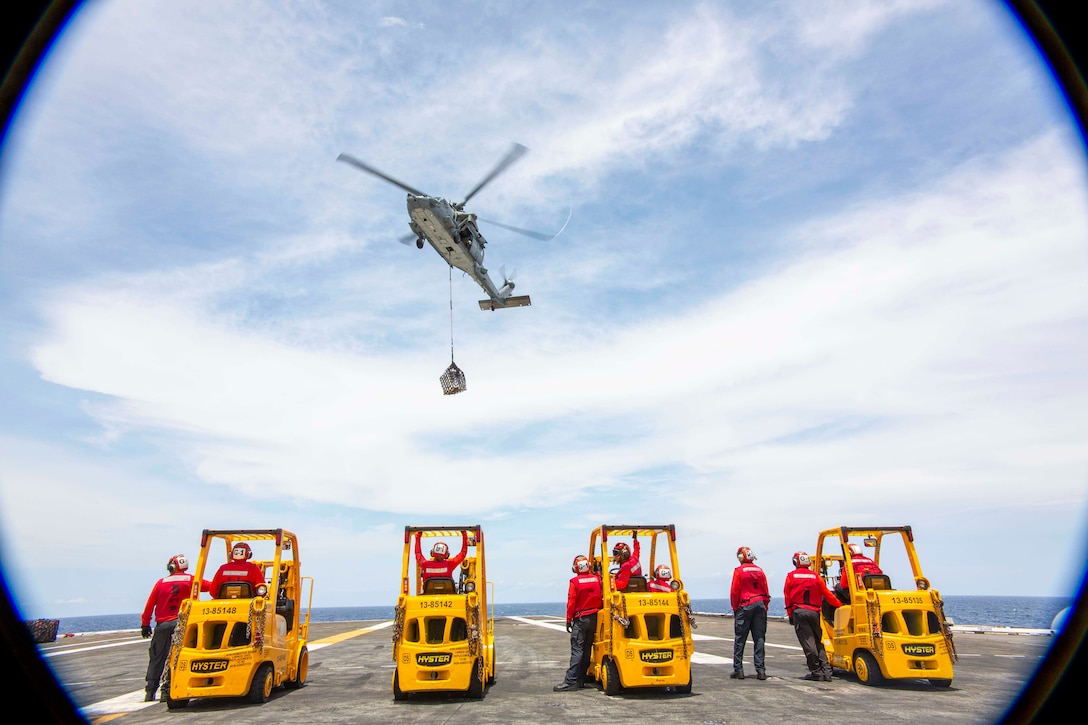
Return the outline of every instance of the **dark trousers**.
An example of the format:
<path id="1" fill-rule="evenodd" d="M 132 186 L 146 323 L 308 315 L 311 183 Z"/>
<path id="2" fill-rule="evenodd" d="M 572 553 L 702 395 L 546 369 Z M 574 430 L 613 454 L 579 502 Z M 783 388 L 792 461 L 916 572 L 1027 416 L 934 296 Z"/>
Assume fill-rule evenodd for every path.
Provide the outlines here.
<path id="1" fill-rule="evenodd" d="M 173 620 L 167 622 L 157 623 L 154 629 L 149 649 L 149 662 L 146 674 L 146 691 L 153 694 L 158 689 L 170 648 L 172 636 L 178 620 Z"/>
<path id="2" fill-rule="evenodd" d="M 590 662 L 597 621 L 597 613 L 578 617 L 572 620 L 570 665 L 564 679 L 565 684 L 580 686 L 585 682 L 587 670 Z"/>
<path id="3" fill-rule="evenodd" d="M 750 632 L 752 636 L 754 647 L 754 663 L 757 673 L 763 672 L 765 668 L 765 642 L 767 626 L 767 611 L 766 606 L 760 599 L 734 611 L 734 626 L 735 632 L 733 661 L 734 671 L 743 672 L 743 652 Z"/>
<path id="4" fill-rule="evenodd" d="M 794 629 L 806 658 L 806 663 L 811 674 L 830 677 L 832 672 L 822 641 L 822 631 L 819 612 L 798 608 L 793 611 L 793 621 Z"/>

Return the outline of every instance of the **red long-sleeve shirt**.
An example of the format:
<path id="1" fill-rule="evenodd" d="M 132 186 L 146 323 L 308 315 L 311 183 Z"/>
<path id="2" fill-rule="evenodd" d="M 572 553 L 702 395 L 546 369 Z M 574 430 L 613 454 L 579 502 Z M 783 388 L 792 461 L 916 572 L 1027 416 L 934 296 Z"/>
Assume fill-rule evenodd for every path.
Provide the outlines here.
<path id="1" fill-rule="evenodd" d="M 153 613 L 156 623 L 161 623 L 176 620 L 182 601 L 189 598 L 192 590 L 193 575 L 182 572 L 167 576 L 157 581 L 150 594 L 141 617 L 141 626 L 150 626 Z M 205 580 L 202 584 L 201 591 L 209 591 L 209 584 Z"/>
<path id="2" fill-rule="evenodd" d="M 793 611 L 798 608 L 818 611 L 825 599 L 836 607 L 843 605 L 828 588 L 822 579 L 807 567 L 799 567 L 787 574 L 784 587 L 785 603 L 787 614 L 792 615 Z"/>
<path id="3" fill-rule="evenodd" d="M 462 531 L 462 549 L 456 556 L 444 560 L 430 559 L 423 555 L 421 547 L 421 537 L 416 536 L 415 547 L 415 553 L 417 564 L 422 572 L 422 578 L 424 582 L 434 577 L 445 578 L 453 578 L 453 573 L 466 556 L 468 548 L 468 533 Z"/>
<path id="4" fill-rule="evenodd" d="M 632 555 L 625 561 L 621 563 L 614 580 L 616 590 L 623 590 L 628 584 L 631 576 L 642 576 L 642 572 L 640 560 L 640 546 L 639 542 L 636 538 L 633 542 Z"/>
<path id="5" fill-rule="evenodd" d="M 734 570 L 730 594 L 731 608 L 735 611 L 757 599 L 763 601 L 765 605 L 769 604 L 771 598 L 769 594 L 769 588 L 765 573 L 759 566 L 753 563 L 748 563 L 737 567 Z"/>
<path id="6" fill-rule="evenodd" d="M 856 579 L 855 586 L 860 589 L 863 576 L 870 574 L 883 574 L 882 569 L 869 557 L 862 555 L 851 556 L 851 562 Z"/>
<path id="7" fill-rule="evenodd" d="M 566 621 L 569 625 L 574 618 L 597 612 L 603 607 L 602 590 L 602 582 L 600 576 L 592 574 L 580 574 L 571 578 L 569 583 L 566 616 Z"/>
<path id="8" fill-rule="evenodd" d="M 218 597 L 220 586 L 226 582 L 239 581 L 250 582 L 252 591 L 252 595 L 256 596 L 257 587 L 265 583 L 263 572 L 259 566 L 249 561 L 230 561 L 220 566 L 211 583 L 210 591 L 213 597 Z"/>

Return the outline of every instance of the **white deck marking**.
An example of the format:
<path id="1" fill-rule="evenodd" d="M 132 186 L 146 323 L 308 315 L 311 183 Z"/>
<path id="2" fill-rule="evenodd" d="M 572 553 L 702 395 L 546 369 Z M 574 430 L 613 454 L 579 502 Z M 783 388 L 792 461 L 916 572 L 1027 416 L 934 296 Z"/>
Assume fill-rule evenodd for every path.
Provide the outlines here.
<path id="1" fill-rule="evenodd" d="M 158 700 L 150 702 L 144 702 L 145 690 L 141 689 L 106 700 L 88 705 L 79 710 L 85 718 L 128 712 L 134 712 L 159 704 Z"/>
<path id="2" fill-rule="evenodd" d="M 693 639 L 696 641 L 715 641 L 713 640 L 731 642 L 732 638 L 721 637 L 697 634 L 693 634 Z M 798 651 L 802 651 L 802 648 L 798 645 L 785 645 L 777 644 L 767 641 L 764 646 L 771 648 L 771 647 Z M 752 640 L 749 636 L 748 643 L 750 644 Z"/>
<path id="3" fill-rule="evenodd" d="M 695 663 L 706 664 L 727 664 L 732 665 L 732 658 L 699 652 L 695 652 L 690 660 Z M 565 632 L 565 626 L 549 621 L 513 616 L 508 616 L 504 618 L 534 625 Z M 700 641 L 729 641 L 727 638 L 697 634 L 693 634 L 693 640 Z M 767 642 L 765 647 L 774 647 L 792 650 L 801 651 L 801 647 L 796 645 L 781 645 Z"/>
<path id="4" fill-rule="evenodd" d="M 514 620 L 523 623 L 564 632 L 566 632 L 565 624 L 558 624 L 553 621 L 535 620 L 517 616 L 507 616 L 506 619 Z"/>
<path id="5" fill-rule="evenodd" d="M 692 663 L 715 665 L 723 665 L 727 664 L 732 666 L 732 657 L 727 658 L 722 656 L 699 652 L 694 652 L 691 658 Z"/>
<path id="6" fill-rule="evenodd" d="M 130 640 L 122 641 L 80 647 L 61 650 L 41 651 L 41 657 L 49 657 L 93 651 L 108 648 L 134 644 L 147 643 L 143 638 Z"/>
<path id="7" fill-rule="evenodd" d="M 138 711 L 157 704 L 161 701 L 144 702 L 144 689 L 141 689 L 99 702 L 93 703 L 80 709 L 81 713 L 88 719 L 107 715 Z M 307 643 L 308 651 L 313 652 L 340 641 L 388 627 L 392 625 L 394 621 L 387 621 L 367 628 L 353 631 L 330 639 L 336 641 L 320 641 Z M 88 651 L 110 647 L 143 642 L 142 638 L 136 640 L 112 643 L 75 649 L 71 649 L 60 652 L 43 653 L 43 656 L 48 656 Z"/>

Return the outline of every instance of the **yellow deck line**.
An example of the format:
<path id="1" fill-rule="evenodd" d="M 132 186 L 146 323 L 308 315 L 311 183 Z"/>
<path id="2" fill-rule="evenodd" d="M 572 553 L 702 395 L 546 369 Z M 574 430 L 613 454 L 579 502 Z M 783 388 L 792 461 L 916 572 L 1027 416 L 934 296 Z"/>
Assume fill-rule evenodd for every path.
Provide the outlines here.
<path id="1" fill-rule="evenodd" d="M 306 645 L 312 650 L 315 645 L 324 646 L 334 644 L 365 634 L 391 626 L 393 623 L 391 620 L 374 626 L 350 631 L 317 640 L 310 640 Z"/>

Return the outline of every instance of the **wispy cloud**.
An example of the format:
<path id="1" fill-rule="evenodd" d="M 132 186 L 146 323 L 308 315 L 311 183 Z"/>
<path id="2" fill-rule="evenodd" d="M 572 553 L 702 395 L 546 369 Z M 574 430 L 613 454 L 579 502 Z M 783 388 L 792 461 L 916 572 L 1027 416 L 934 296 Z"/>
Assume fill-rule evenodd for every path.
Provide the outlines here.
<path id="1" fill-rule="evenodd" d="M 826 457 L 847 466 L 846 478 L 870 475 L 898 447 L 916 461 L 923 445 L 941 425 L 988 432 L 977 440 L 986 449 L 999 439 L 1010 456 L 1037 436 L 1024 437 L 1022 404 L 1048 417 L 1069 405 L 1069 390 L 1041 401 L 1034 380 L 1076 373 L 1065 361 L 1079 359 L 1086 303 L 1080 282 L 1085 253 L 1076 230 L 1087 227 L 1076 166 L 1054 167 L 1062 145 L 1046 137 L 994 163 L 958 170 L 932 190 L 874 203 L 796 230 L 799 257 L 721 297 L 707 299 L 690 311 L 660 315 L 573 345 L 552 339 L 546 351 L 537 347 L 531 331 L 512 334 L 509 347 L 476 364 L 472 396 L 451 400 L 435 395 L 436 361 L 427 354 L 408 359 L 290 346 L 259 330 L 225 324 L 207 314 L 228 289 L 207 285 L 208 274 L 178 272 L 169 286 L 157 276 L 73 288 L 50 304 L 51 333 L 33 353 L 45 380 L 110 396 L 93 411 L 110 425 L 171 430 L 185 435 L 173 444 L 206 480 L 249 491 L 270 482 L 286 494 L 392 511 L 460 510 L 439 491 L 484 480 L 485 499 L 495 508 L 533 506 L 543 491 L 554 496 L 621 478 L 643 468 L 684 462 L 706 475 L 767 481 L 767 451 L 789 447 L 787 477 Z M 491 450 L 466 458 L 457 446 L 442 446 L 451 431 L 518 430 L 562 417 L 576 437 L 589 436 L 600 421 L 623 416 L 627 433 L 590 451 L 572 451 L 565 445 L 539 452 L 539 468 Z M 873 431 L 847 432 L 881 454 L 839 456 L 843 443 L 834 437 L 778 445 L 775 441 L 853 416 L 880 421 Z M 524 469 L 514 485 L 498 474 L 514 465 Z M 1068 412 L 1053 418 L 1053 428 L 1071 431 Z M 402 497 L 396 481 L 408 483 L 420 497 Z M 965 485 L 948 489 L 948 497 L 975 494 Z M 300 475 L 312 481 L 305 492 L 293 491 Z M 564 332 L 572 344 L 582 336 L 576 325 Z M 1080 450 L 1073 439 L 1065 441 L 1074 460 Z M 1009 375 L 1024 381 L 1010 388 Z"/>

